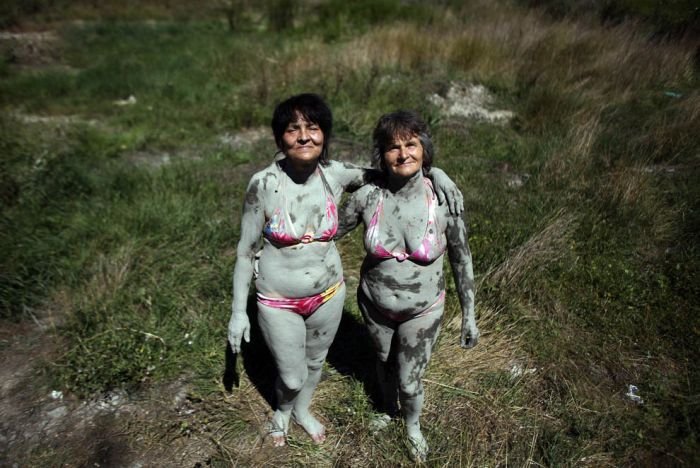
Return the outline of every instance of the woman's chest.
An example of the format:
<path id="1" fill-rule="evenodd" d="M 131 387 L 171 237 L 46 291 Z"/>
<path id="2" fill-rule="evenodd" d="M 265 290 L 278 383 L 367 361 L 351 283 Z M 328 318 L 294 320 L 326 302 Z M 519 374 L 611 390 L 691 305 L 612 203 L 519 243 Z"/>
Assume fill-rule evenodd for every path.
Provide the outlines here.
<path id="1" fill-rule="evenodd" d="M 316 177 L 304 184 L 295 184 L 290 181 L 282 181 L 274 191 L 265 200 L 264 209 L 266 220 L 270 223 L 283 223 L 287 228 L 302 233 L 306 231 L 311 227 L 322 225 L 329 217 L 337 218 L 337 211 L 335 198 L 328 184 L 319 177 Z"/>
<path id="2" fill-rule="evenodd" d="M 365 223 L 372 241 L 379 244 L 385 249 L 390 251 L 397 250 L 404 250 L 411 252 L 418 249 L 426 242 L 438 235 L 438 229 L 430 206 L 425 197 L 416 197 L 409 199 L 401 199 L 384 196 L 377 201 L 373 210 L 365 213 Z"/>

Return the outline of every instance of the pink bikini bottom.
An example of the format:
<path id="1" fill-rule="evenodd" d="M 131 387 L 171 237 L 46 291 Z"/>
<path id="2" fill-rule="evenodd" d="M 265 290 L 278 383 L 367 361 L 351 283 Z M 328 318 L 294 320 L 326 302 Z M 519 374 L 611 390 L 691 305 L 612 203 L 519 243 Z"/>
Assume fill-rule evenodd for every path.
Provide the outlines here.
<path id="1" fill-rule="evenodd" d="M 316 295 L 300 298 L 273 298 L 257 293 L 257 300 L 259 303 L 269 307 L 289 310 L 304 317 L 310 316 L 323 304 L 329 301 L 337 292 L 344 281 L 344 279 L 338 283 L 330 287 L 324 291 Z"/>

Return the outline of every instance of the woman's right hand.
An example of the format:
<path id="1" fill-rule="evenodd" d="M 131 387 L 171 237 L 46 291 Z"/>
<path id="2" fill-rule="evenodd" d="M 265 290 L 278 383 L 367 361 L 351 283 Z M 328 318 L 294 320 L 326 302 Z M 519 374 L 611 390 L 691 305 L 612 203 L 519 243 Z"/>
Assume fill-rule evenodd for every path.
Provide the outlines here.
<path id="1" fill-rule="evenodd" d="M 241 350 L 241 345 L 243 339 L 246 343 L 250 342 L 250 323 L 247 314 L 232 314 L 228 326 L 228 339 L 233 353 L 239 353 Z"/>
<path id="2" fill-rule="evenodd" d="M 479 337 L 480 333 L 476 324 L 474 320 L 467 320 L 463 325 L 461 332 L 460 344 L 463 349 L 469 349 L 474 347 L 478 342 Z"/>

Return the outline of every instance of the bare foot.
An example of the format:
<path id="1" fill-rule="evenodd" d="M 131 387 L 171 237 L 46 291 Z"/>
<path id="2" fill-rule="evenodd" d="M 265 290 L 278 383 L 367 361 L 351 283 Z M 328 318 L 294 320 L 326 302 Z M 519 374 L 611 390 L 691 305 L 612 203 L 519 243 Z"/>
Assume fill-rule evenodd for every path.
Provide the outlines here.
<path id="1" fill-rule="evenodd" d="M 425 462 L 427 459 L 427 455 L 429 450 L 427 442 L 421 433 L 420 429 L 409 431 L 407 439 L 409 444 L 409 450 L 411 457 L 414 461 L 421 462 Z"/>
<path id="2" fill-rule="evenodd" d="M 294 421 L 302 427 L 311 437 L 314 443 L 319 444 L 323 443 L 326 439 L 325 428 L 318 420 L 309 413 L 302 415 L 295 413 L 292 415 Z"/>
<path id="3" fill-rule="evenodd" d="M 376 434 L 381 431 L 387 428 L 392 421 L 391 416 L 385 413 L 376 414 L 372 415 L 369 425 L 370 430 L 372 434 Z"/>
<path id="4" fill-rule="evenodd" d="M 286 441 L 288 426 L 288 420 L 280 413 L 276 412 L 268 423 L 268 428 L 267 433 L 272 439 L 273 447 L 282 447 L 286 445 Z"/>

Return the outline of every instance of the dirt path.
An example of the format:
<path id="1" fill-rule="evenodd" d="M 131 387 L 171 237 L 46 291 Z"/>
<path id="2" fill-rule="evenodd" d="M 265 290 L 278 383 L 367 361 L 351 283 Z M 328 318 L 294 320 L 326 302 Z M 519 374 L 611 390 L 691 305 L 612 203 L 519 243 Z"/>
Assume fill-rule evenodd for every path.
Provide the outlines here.
<path id="1" fill-rule="evenodd" d="M 60 349 L 59 339 L 51 332 L 55 325 L 53 317 L 43 317 L 30 322 L 0 324 L 0 359 L 3 363 L 0 372 L 0 466 L 128 466 L 132 467 L 153 466 L 204 466 L 210 463 L 215 448 L 211 442 L 194 434 L 186 434 L 181 431 L 195 417 L 196 409 L 189 397 L 189 386 L 185 378 L 132 395 L 122 391 L 112 391 L 87 400 L 80 400 L 52 389 L 45 368 Z M 158 433 L 151 433 L 154 426 L 159 427 Z"/>

